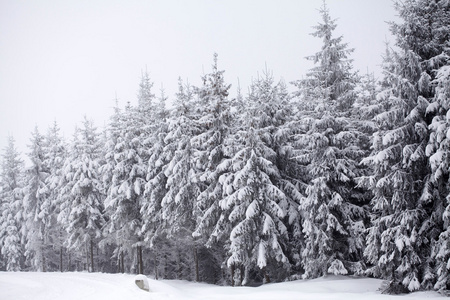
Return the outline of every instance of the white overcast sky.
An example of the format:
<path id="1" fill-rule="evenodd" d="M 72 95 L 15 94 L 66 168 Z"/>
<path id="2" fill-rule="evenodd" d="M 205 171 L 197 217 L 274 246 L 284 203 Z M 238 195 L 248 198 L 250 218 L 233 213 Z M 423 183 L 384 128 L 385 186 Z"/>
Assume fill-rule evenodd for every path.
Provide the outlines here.
<path id="1" fill-rule="evenodd" d="M 277 80 L 281 78 L 288 82 L 301 78 L 312 65 L 303 58 L 319 50 L 321 42 L 309 34 L 320 19 L 319 10 L 323 0 L 177 0 L 143 1 L 133 0 L 122 1 L 106 0 L 0 0 L 0 151 L 6 147 L 8 135 L 12 135 L 20 152 L 27 153 L 31 133 L 36 125 L 43 134 L 54 121 L 59 124 L 66 138 L 70 140 L 75 125 L 80 124 L 84 115 L 94 120 L 99 129 L 105 125 L 113 110 L 115 93 L 122 108 L 128 101 L 135 103 L 141 71 L 147 69 L 154 84 L 153 93 L 158 94 L 162 83 L 171 100 L 176 90 L 178 76 L 198 86 L 202 74 L 210 72 L 214 51 L 219 54 L 219 68 L 225 71 L 225 80 L 232 85 L 232 93 L 237 89 L 238 77 L 244 92 L 251 81 L 267 65 Z M 336 35 L 343 35 L 344 39 L 355 51 L 353 55 L 355 69 L 378 73 L 386 38 L 392 41 L 386 21 L 394 21 L 396 14 L 391 0 L 327 0 L 331 16 L 337 20 Z"/>

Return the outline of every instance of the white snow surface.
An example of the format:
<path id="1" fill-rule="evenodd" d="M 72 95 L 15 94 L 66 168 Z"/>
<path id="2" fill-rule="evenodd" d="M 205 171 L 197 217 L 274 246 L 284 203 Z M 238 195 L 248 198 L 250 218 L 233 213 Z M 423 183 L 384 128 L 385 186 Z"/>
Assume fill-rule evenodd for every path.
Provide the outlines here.
<path id="1" fill-rule="evenodd" d="M 300 280 L 288 282 L 267 284 L 259 287 L 228 287 L 174 280 L 154 280 L 149 278 L 150 292 L 140 290 L 134 283 L 135 275 L 123 274 L 79 273 L 55 273 L 17 272 L 0 272 L 0 300 L 11 300 L 29 299 L 38 300 L 73 300 L 77 299 L 90 300 L 123 300 L 128 299 L 139 300 L 144 299 L 148 300 L 181 299 L 236 300 L 240 299 L 249 300 L 271 300 L 276 299 L 291 300 L 313 300 L 332 299 L 341 300 L 364 299 L 375 300 L 394 299 L 398 300 L 405 299 L 419 299 L 444 298 L 436 292 L 418 292 L 401 296 L 382 295 L 378 290 L 383 281 L 367 278 L 355 278 L 340 276 L 329 276 L 312 280 Z"/>

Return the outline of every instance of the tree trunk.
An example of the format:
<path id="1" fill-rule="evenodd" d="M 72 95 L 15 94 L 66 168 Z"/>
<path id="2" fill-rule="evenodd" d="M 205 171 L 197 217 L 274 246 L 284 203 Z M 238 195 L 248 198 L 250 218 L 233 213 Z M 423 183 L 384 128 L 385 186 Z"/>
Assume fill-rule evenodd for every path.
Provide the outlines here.
<path id="1" fill-rule="evenodd" d="M 60 272 L 63 272 L 63 249 L 61 245 L 60 250 Z"/>
<path id="2" fill-rule="evenodd" d="M 92 272 L 96 271 L 94 269 L 94 262 L 93 247 L 93 242 L 91 239 L 90 244 L 90 248 L 91 264 L 91 272 Z"/>
<path id="3" fill-rule="evenodd" d="M 136 259 L 134 267 L 135 269 L 135 273 L 138 274 L 139 274 L 139 254 L 138 247 L 136 247 Z"/>
<path id="4" fill-rule="evenodd" d="M 90 272 L 89 263 L 89 252 L 88 245 L 86 242 L 86 262 L 84 268 L 86 270 L 89 272 Z"/>
<path id="5" fill-rule="evenodd" d="M 181 258 L 181 254 L 180 250 L 177 245 L 177 279 L 182 279 L 182 269 Z"/>
<path id="6" fill-rule="evenodd" d="M 199 269 L 198 254 L 196 246 L 194 246 L 193 254 L 194 254 L 195 273 L 195 281 L 198 282 L 199 282 Z"/>
<path id="7" fill-rule="evenodd" d="M 269 283 L 271 282 L 267 272 L 265 267 L 264 269 L 263 267 L 263 271 L 262 269 L 264 275 L 265 281 L 265 283 Z"/>
<path id="8" fill-rule="evenodd" d="M 164 271 L 163 278 L 166 279 L 168 278 L 168 259 L 167 252 L 164 252 Z"/>
<path id="9" fill-rule="evenodd" d="M 234 276 L 235 278 L 235 266 L 233 263 L 230 268 L 231 270 L 231 286 L 234 287 L 235 285 Z"/>
<path id="10" fill-rule="evenodd" d="M 157 257 L 157 252 L 155 249 L 154 254 L 154 266 L 155 280 L 158 280 L 158 269 L 157 262 L 158 264 Z"/>
<path id="11" fill-rule="evenodd" d="M 139 274 L 143 274 L 143 263 L 142 250 L 142 246 L 138 246 L 137 248 L 138 252 L 138 263 L 139 271 L 138 269 Z"/>
<path id="12" fill-rule="evenodd" d="M 124 254 L 122 249 L 120 256 L 119 268 L 121 273 L 124 273 Z"/>
<path id="13" fill-rule="evenodd" d="M 42 258 L 42 268 L 43 272 L 46 272 L 46 263 L 44 255 Z"/>
<path id="14" fill-rule="evenodd" d="M 244 265 L 241 264 L 240 267 L 240 284 L 238 285 L 242 286 L 244 281 L 244 275 L 245 269 Z"/>

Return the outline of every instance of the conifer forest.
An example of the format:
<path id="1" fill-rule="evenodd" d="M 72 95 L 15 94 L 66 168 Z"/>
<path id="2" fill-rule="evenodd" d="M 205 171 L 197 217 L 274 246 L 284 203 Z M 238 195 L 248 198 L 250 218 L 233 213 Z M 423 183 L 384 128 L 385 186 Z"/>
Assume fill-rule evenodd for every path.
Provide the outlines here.
<path id="1" fill-rule="evenodd" d="M 187 280 L 237 286 L 320 277 L 329 274 L 376 277 L 387 280 L 386 293 L 401 293 L 422 290 L 450 290 L 450 0 L 399 0 L 394 2 L 400 20 L 389 24 L 395 40 L 385 45 L 381 78 L 356 72 L 352 65 L 352 48 L 334 31 L 338 24 L 325 5 L 320 10 L 320 20 L 310 31 L 321 43 L 321 48 L 306 58 L 315 64 L 302 79 L 292 82 L 275 81 L 270 70 L 264 70 L 250 85 L 230 96 L 231 86 L 225 82 L 218 55 L 214 54 L 199 87 L 179 79 L 177 93 L 172 97 L 156 92 L 147 71 L 137 83 L 137 105 L 116 106 L 106 127 L 100 131 L 88 117 L 80 123 L 70 139 L 64 139 L 56 122 L 43 133 L 36 127 L 31 134 L 26 164 L 17 149 L 13 136 L 0 154 L 0 270 L 56 272 L 77 271 L 144 274 L 158 278 Z"/>

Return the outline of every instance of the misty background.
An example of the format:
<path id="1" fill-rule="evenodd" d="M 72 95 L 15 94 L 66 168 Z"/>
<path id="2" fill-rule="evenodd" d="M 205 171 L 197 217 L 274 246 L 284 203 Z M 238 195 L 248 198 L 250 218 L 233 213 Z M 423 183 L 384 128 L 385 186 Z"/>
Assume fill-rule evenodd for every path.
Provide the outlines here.
<path id="1" fill-rule="evenodd" d="M 101 129 L 107 122 L 117 97 L 119 106 L 123 107 L 128 102 L 135 104 L 141 72 L 147 70 L 154 84 L 153 93 L 159 96 L 162 85 L 170 103 L 176 90 L 178 76 L 194 85 L 199 85 L 203 74 L 211 70 L 214 52 L 219 53 L 218 68 L 225 71 L 225 81 L 232 84 L 231 93 L 235 93 L 239 83 L 245 95 L 250 82 L 266 67 L 273 72 L 275 79 L 283 78 L 287 83 L 302 78 L 313 63 L 304 58 L 320 50 L 321 40 L 310 35 L 320 18 L 319 10 L 323 0 L 243 1 L 59 1 L 10 1 L 0 0 L 0 149 L 4 150 L 9 134 L 14 137 L 19 151 L 26 154 L 31 131 L 37 126 L 42 133 L 56 120 L 67 140 L 71 138 L 75 125 L 80 124 L 85 114 Z M 374 72 L 377 77 L 380 73 L 380 63 L 386 40 L 392 40 L 387 22 L 395 19 L 395 12 L 391 0 L 332 0 L 327 2 L 332 17 L 337 19 L 336 35 L 343 35 L 350 48 L 356 48 L 353 54 L 354 66 L 361 73 Z"/>

